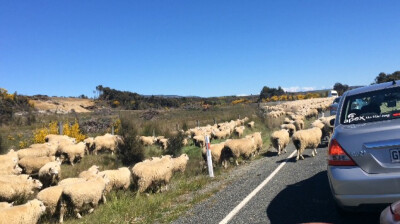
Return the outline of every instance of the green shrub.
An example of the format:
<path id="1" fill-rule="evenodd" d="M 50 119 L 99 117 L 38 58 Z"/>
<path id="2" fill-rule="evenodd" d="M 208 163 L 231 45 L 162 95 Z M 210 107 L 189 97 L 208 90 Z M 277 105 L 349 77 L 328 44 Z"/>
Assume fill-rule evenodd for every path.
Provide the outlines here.
<path id="1" fill-rule="evenodd" d="M 169 138 L 168 146 L 166 152 L 166 154 L 176 157 L 180 156 L 182 153 L 183 144 L 184 136 L 182 132 L 178 132 L 178 134 Z"/>
<path id="2" fill-rule="evenodd" d="M 122 162 L 123 164 L 127 166 L 132 165 L 143 160 L 145 155 L 144 154 L 144 147 L 140 142 L 138 138 L 136 137 L 138 132 L 137 131 L 136 126 L 132 121 L 124 119 L 121 119 L 121 126 L 120 135 L 121 135 L 123 139 L 123 143 L 119 146 L 119 152 L 118 157 Z"/>

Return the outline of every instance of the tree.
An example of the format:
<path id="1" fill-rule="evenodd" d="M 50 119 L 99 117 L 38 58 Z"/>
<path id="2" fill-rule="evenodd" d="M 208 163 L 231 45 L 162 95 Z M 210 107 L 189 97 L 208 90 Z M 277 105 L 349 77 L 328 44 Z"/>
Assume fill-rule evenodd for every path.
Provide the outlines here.
<path id="1" fill-rule="evenodd" d="M 332 88 L 338 92 L 338 95 L 343 95 L 343 93 L 349 89 L 349 86 L 345 84 L 342 84 L 338 82 L 336 83 L 335 83 L 334 87 Z"/>
<path id="2" fill-rule="evenodd" d="M 377 84 L 391 81 L 396 80 L 400 80 L 400 71 L 396 71 L 391 74 L 387 74 L 383 72 L 379 73 L 377 77 L 375 79 L 375 83 Z"/>
<path id="3" fill-rule="evenodd" d="M 260 93 L 260 96 L 259 101 L 261 101 L 263 99 L 269 98 L 273 96 L 280 96 L 284 94 L 285 94 L 285 92 L 280 86 L 277 88 L 272 88 L 265 86 L 264 86 Z"/>

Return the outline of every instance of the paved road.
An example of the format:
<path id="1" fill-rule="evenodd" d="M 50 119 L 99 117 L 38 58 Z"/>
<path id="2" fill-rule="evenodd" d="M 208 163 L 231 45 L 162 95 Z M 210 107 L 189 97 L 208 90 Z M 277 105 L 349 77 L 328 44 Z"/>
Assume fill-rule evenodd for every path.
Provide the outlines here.
<path id="1" fill-rule="evenodd" d="M 229 223 L 301 223 L 316 222 L 339 223 L 379 223 L 379 212 L 359 213 L 340 215 L 336 209 L 333 199 L 330 192 L 326 169 L 327 148 L 319 148 L 317 158 L 311 158 L 311 150 L 306 150 L 305 155 L 305 160 L 296 162 L 294 158 L 290 159 L 286 163 L 273 179 L 264 187 L 231 219 Z M 235 169 L 240 169 L 240 174 L 225 188 L 207 200 L 193 207 L 186 215 L 175 221 L 175 223 L 218 223 L 222 220 L 251 192 L 278 167 L 281 163 L 286 161 L 286 159 L 294 149 L 294 145 L 289 145 L 287 153 L 278 157 L 276 153 L 269 152 L 261 159 L 253 161 L 249 164 L 243 165 Z"/>

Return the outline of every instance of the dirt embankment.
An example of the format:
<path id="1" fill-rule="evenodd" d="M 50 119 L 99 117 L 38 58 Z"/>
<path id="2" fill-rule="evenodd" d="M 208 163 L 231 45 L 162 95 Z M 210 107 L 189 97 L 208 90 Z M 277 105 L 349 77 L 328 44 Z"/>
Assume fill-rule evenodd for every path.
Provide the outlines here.
<path id="1" fill-rule="evenodd" d="M 39 99 L 34 99 L 30 100 L 30 103 L 33 103 L 35 109 L 36 109 L 40 112 L 44 112 L 42 113 L 48 112 L 65 114 L 74 111 L 78 113 L 83 113 L 90 112 L 94 109 L 95 105 L 94 101 L 90 99 L 72 98 L 51 97 L 45 100 Z"/>

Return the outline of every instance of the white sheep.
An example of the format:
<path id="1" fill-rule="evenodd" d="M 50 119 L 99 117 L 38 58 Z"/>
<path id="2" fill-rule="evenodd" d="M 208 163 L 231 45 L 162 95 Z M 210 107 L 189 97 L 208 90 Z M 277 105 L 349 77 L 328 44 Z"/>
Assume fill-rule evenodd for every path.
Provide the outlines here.
<path id="1" fill-rule="evenodd" d="M 168 144 L 169 140 L 166 138 L 160 138 L 162 139 L 158 139 L 158 142 L 162 149 L 166 150 L 168 148 Z"/>
<path id="2" fill-rule="evenodd" d="M 312 149 L 312 156 L 314 157 L 317 153 L 316 149 L 321 142 L 322 132 L 320 128 L 314 127 L 314 128 L 303 130 L 301 130 L 293 134 L 292 139 L 293 142 L 297 150 L 297 153 L 296 160 L 303 159 L 304 159 L 303 155 L 302 155 L 305 149 L 308 148 Z"/>
<path id="3" fill-rule="evenodd" d="M 234 129 L 234 133 L 238 135 L 238 137 L 241 137 L 242 136 L 245 129 L 245 127 L 243 126 L 238 126 L 240 127 L 235 127 Z"/>
<path id="4" fill-rule="evenodd" d="M 249 138 L 254 138 L 254 139 L 256 146 L 256 153 L 259 154 L 259 151 L 262 150 L 263 144 L 262 136 L 260 135 L 263 133 L 259 132 L 255 132 L 252 134 L 247 135 L 244 137 Z"/>
<path id="5" fill-rule="evenodd" d="M 156 141 L 156 138 L 153 136 L 140 136 L 139 139 L 141 143 L 145 146 L 149 146 L 153 145 Z"/>
<path id="6" fill-rule="evenodd" d="M 293 124 L 295 127 L 297 132 L 298 131 L 304 129 L 304 125 L 305 125 L 303 120 L 299 119 L 295 119 Z"/>
<path id="7" fill-rule="evenodd" d="M 55 161 L 55 157 L 53 156 L 48 157 L 44 156 L 45 157 L 25 157 L 20 160 L 19 160 L 18 164 L 23 170 L 26 174 L 35 174 L 39 172 L 40 168 L 44 166 L 46 163 Z"/>
<path id="8" fill-rule="evenodd" d="M 107 192 L 109 192 L 113 189 L 122 189 L 127 190 L 130 186 L 132 182 L 132 175 L 130 170 L 126 167 L 122 167 L 116 170 L 106 170 L 99 173 L 98 175 L 105 175 L 110 181 L 110 182 L 106 188 Z"/>
<path id="9" fill-rule="evenodd" d="M 36 198 L 43 202 L 46 208 L 46 213 L 52 216 L 56 214 L 61 196 L 64 186 L 51 186 L 53 187 L 49 187 L 42 190 L 37 194 Z"/>
<path id="10" fill-rule="evenodd" d="M 49 150 L 46 148 L 24 148 L 26 149 L 21 149 L 17 151 L 18 157 L 20 159 L 22 159 L 26 157 L 40 157 L 49 156 L 50 154 Z"/>
<path id="11" fill-rule="evenodd" d="M 91 207 L 88 212 L 90 213 L 94 211 L 98 204 L 101 200 L 106 203 L 105 193 L 106 187 L 109 181 L 105 176 L 100 177 L 86 181 L 64 186 L 61 197 L 60 206 L 60 217 L 59 222 L 62 223 L 66 211 L 68 207 L 72 208 L 77 218 L 82 218 L 81 213 L 87 204 Z"/>
<path id="12" fill-rule="evenodd" d="M 99 175 L 99 167 L 96 165 L 91 166 L 88 170 L 86 170 L 81 172 L 78 177 L 80 178 L 87 179 L 95 177 Z"/>
<path id="13" fill-rule="evenodd" d="M 239 165 L 237 160 L 240 156 L 244 156 L 245 158 L 249 158 L 255 153 L 257 146 L 254 137 L 251 138 L 233 139 L 225 142 L 224 149 L 223 148 L 221 157 L 223 157 L 223 166 L 226 168 L 228 164 L 228 158 L 233 157 L 236 165 Z"/>
<path id="14" fill-rule="evenodd" d="M 18 165 L 18 157 L 17 152 L 13 151 L 15 150 L 10 150 L 7 154 L 4 155 L 0 155 L 0 175 L 16 174 L 20 174 L 22 171 L 22 170 Z"/>
<path id="15" fill-rule="evenodd" d="M 173 165 L 173 171 L 175 172 L 179 171 L 183 173 L 184 173 L 188 162 L 189 158 L 187 154 L 183 154 L 176 158 L 174 158 L 172 159 Z"/>
<path id="16" fill-rule="evenodd" d="M 29 179 L 25 174 L 25 176 L 13 178 L 7 178 L 9 179 L 5 180 L 2 178 L 0 178 L 0 201 L 5 201 L 10 202 L 14 201 L 18 199 L 26 198 L 33 194 L 34 194 L 37 189 L 41 189 L 42 185 L 42 184 L 39 180 L 33 179 L 29 177 Z"/>
<path id="17" fill-rule="evenodd" d="M 196 146 L 201 148 L 205 146 L 205 136 L 201 135 L 197 135 L 193 137 L 193 141 L 195 145 Z"/>
<path id="18" fill-rule="evenodd" d="M 61 157 L 64 162 L 66 159 L 71 163 L 69 164 L 74 165 L 74 162 L 83 158 L 85 154 L 86 148 L 86 144 L 83 142 L 81 142 L 77 144 L 71 144 L 67 143 L 65 144 L 63 143 L 59 145 L 56 155 Z"/>
<path id="19" fill-rule="evenodd" d="M 94 139 L 93 137 L 89 137 L 85 139 L 82 141 L 86 144 L 86 148 L 85 153 L 88 154 L 94 150 Z"/>
<path id="20" fill-rule="evenodd" d="M 165 156 L 159 159 L 149 160 L 135 164 L 132 169 L 132 174 L 135 182 L 137 181 L 138 188 L 138 193 L 143 193 L 152 186 L 156 187 L 163 184 L 167 185 L 172 177 L 173 171 L 173 164 L 171 156 Z"/>
<path id="21" fill-rule="evenodd" d="M 278 155 L 279 155 L 283 152 L 287 153 L 286 148 L 289 143 L 290 139 L 288 130 L 284 129 L 282 129 L 278 131 L 274 131 L 271 135 L 271 142 L 273 147 L 278 150 Z"/>
<path id="22" fill-rule="evenodd" d="M 230 136 L 231 132 L 229 128 L 219 131 L 220 130 L 213 130 L 212 133 L 212 137 L 215 139 L 224 139 Z"/>
<path id="23" fill-rule="evenodd" d="M 284 129 L 288 130 L 290 138 L 296 131 L 296 128 L 294 124 L 283 124 L 279 127 L 282 129 Z"/>
<path id="24" fill-rule="evenodd" d="M 255 124 L 255 122 L 253 121 L 249 122 L 247 123 L 249 124 L 247 124 L 249 128 L 254 128 Z"/>
<path id="25" fill-rule="evenodd" d="M 57 184 L 60 178 L 61 174 L 61 162 L 57 157 L 57 161 L 51 162 L 46 163 L 43 167 L 40 168 L 39 173 L 39 179 L 42 183 L 44 187 L 52 186 Z"/>
<path id="26" fill-rule="evenodd" d="M 118 145 L 122 143 L 122 140 L 121 136 L 108 134 L 103 135 L 105 136 L 98 136 L 94 138 L 94 150 L 93 152 L 96 156 L 97 154 L 97 153 L 103 149 L 111 152 L 111 154 L 115 154 L 117 147 L 118 149 Z"/>
<path id="27" fill-rule="evenodd" d="M 46 209 L 44 205 L 40 200 L 35 199 L 30 201 L 29 201 L 25 204 L 3 209 L 0 210 L 0 224 L 36 224 L 40 218 L 44 213 Z"/>
<path id="28" fill-rule="evenodd" d="M 210 144 L 210 148 L 211 156 L 213 164 L 219 164 L 222 162 L 221 158 L 221 154 L 223 147 L 224 149 L 225 142 L 220 142 L 222 143 L 214 144 Z M 207 163 L 206 151 L 206 147 L 203 147 L 202 150 L 202 154 L 203 158 Z"/>
<path id="29" fill-rule="evenodd" d="M 315 117 L 317 118 L 319 113 L 318 114 L 318 110 L 316 109 L 309 109 L 306 113 L 306 117 L 308 118 Z"/>

